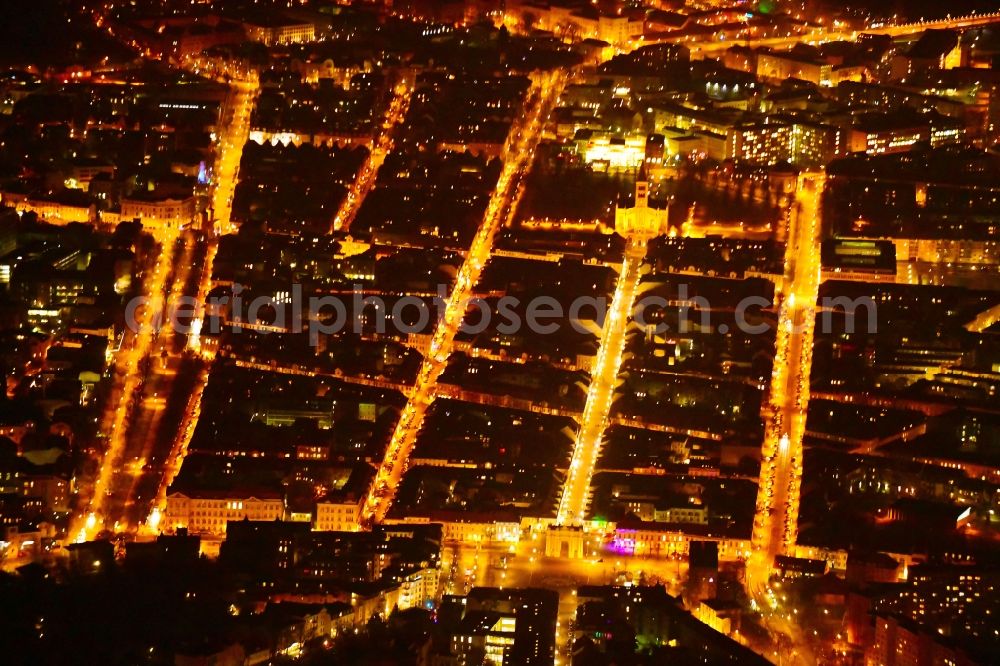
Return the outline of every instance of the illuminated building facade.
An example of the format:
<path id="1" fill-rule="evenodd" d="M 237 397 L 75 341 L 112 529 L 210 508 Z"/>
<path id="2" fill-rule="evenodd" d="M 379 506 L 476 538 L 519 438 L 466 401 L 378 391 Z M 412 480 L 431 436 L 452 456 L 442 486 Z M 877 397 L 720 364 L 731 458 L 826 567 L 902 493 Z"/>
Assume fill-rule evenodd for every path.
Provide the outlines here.
<path id="1" fill-rule="evenodd" d="M 778 121 L 755 123 L 737 127 L 729 132 L 727 151 L 734 160 L 759 164 L 773 164 L 789 162 L 791 158 L 790 150 L 792 126 L 786 123 Z"/>
<path id="2" fill-rule="evenodd" d="M 327 501 L 317 502 L 314 523 L 314 528 L 318 531 L 351 531 L 357 529 L 363 497 L 355 501 L 346 500 L 341 502 Z"/>
<path id="3" fill-rule="evenodd" d="M 96 177 L 100 176 L 113 177 L 115 172 L 114 166 L 108 163 L 102 163 L 95 160 L 78 160 L 73 166 L 68 177 L 64 183 L 65 187 L 69 189 L 79 189 L 87 191 L 92 180 Z"/>
<path id="4" fill-rule="evenodd" d="M 767 117 L 763 121 L 736 126 L 727 133 L 727 158 L 739 161 L 762 165 L 789 163 L 806 168 L 823 166 L 842 153 L 841 139 L 844 133 L 835 126 L 800 121 L 796 119 L 777 117 Z"/>
<path id="5" fill-rule="evenodd" d="M 445 596 L 439 611 L 442 621 L 454 625 L 449 628 L 451 653 L 455 658 L 454 663 L 470 666 L 484 664 L 496 666 L 510 665 L 539 666 L 553 664 L 556 651 L 555 638 L 560 596 L 554 590 L 476 587 L 465 597 Z"/>
<path id="6" fill-rule="evenodd" d="M 284 514 L 284 501 L 279 495 L 258 493 L 248 494 L 234 491 L 226 493 L 198 492 L 172 492 L 167 495 L 164 526 L 170 529 L 185 527 L 192 533 L 224 535 L 228 521 L 273 521 L 282 518 Z"/>
<path id="7" fill-rule="evenodd" d="M 918 72 L 933 69 L 950 69 L 963 66 L 967 59 L 967 51 L 961 43 L 959 33 L 952 30 L 926 30 L 906 53 L 894 57 L 892 63 L 892 78 L 899 80 L 904 79 Z"/>
<path id="8" fill-rule="evenodd" d="M 24 479 L 23 494 L 28 497 L 39 497 L 45 505 L 56 511 L 67 511 L 70 506 L 69 482 L 65 479 L 55 475 L 34 475 Z"/>
<path id="9" fill-rule="evenodd" d="M 860 118 L 850 130 L 848 134 L 848 152 L 863 152 L 871 154 L 889 154 L 909 151 L 918 143 L 929 143 L 932 147 L 961 140 L 965 132 L 963 123 L 955 119 L 930 114 L 926 117 L 912 116 L 908 113 L 897 116 L 868 116 Z"/>
<path id="10" fill-rule="evenodd" d="M 849 147 L 850 152 L 862 152 L 878 154 L 886 153 L 905 152 L 924 137 L 923 128 L 905 128 L 880 130 L 856 129 L 851 131 Z"/>
<path id="11" fill-rule="evenodd" d="M 304 82 L 317 83 L 322 80 L 329 80 L 346 90 L 350 87 L 351 81 L 354 76 L 371 71 L 369 63 L 352 61 L 342 64 L 331 58 L 313 60 L 301 63 L 301 71 Z"/>
<path id="12" fill-rule="evenodd" d="M 577 150 L 585 162 L 591 165 L 594 170 L 603 171 L 608 171 L 637 168 L 643 164 L 646 156 L 647 137 L 643 134 L 634 133 L 624 136 L 616 136 L 606 132 L 583 131 L 578 133 Z"/>
<path id="13" fill-rule="evenodd" d="M 831 66 L 819 60 L 806 59 L 787 53 L 760 51 L 757 55 L 757 75 L 764 79 L 775 81 L 783 81 L 790 78 L 798 79 L 818 84 L 822 81 L 829 81 Z"/>
<path id="14" fill-rule="evenodd" d="M 154 231 L 171 229 L 175 230 L 182 229 L 194 219 L 196 211 L 194 196 L 181 199 L 177 199 L 169 197 L 161 198 L 126 198 L 122 200 L 120 218 L 122 221 L 137 220 L 146 228 Z"/>
<path id="15" fill-rule="evenodd" d="M 1 192 L 0 199 L 5 205 L 15 208 L 19 213 L 28 212 L 33 212 L 46 221 L 55 224 L 65 224 L 74 222 L 83 223 L 93 222 L 96 214 L 94 206 L 70 201 L 29 196 L 10 192 Z"/>
<path id="16" fill-rule="evenodd" d="M 707 599 L 701 601 L 694 611 L 694 615 L 702 622 L 723 634 L 730 635 L 733 630 L 733 620 L 739 618 L 739 609 L 738 605 L 721 601 L 717 599 Z"/>
<path id="17" fill-rule="evenodd" d="M 252 21 L 245 21 L 243 25 L 248 39 L 261 43 L 267 46 L 310 42 L 315 40 L 315 28 L 312 23 L 278 19 L 278 20 L 256 23 Z"/>
<path id="18" fill-rule="evenodd" d="M 874 603 L 875 625 L 874 643 L 868 654 L 868 663 L 890 666 L 894 665 L 928 663 L 957 665 L 983 663 L 982 640 L 991 640 L 997 630 L 997 571 L 975 566 L 932 566 L 924 565 L 910 569 L 910 582 L 898 591 L 889 593 Z"/>
<path id="19" fill-rule="evenodd" d="M 650 238 L 666 234 L 668 230 L 668 208 L 651 208 L 649 198 L 649 184 L 641 174 L 636 183 L 635 194 L 635 201 L 632 207 L 617 207 L 615 213 L 615 229 L 622 237 L 635 236 Z"/>
<path id="20" fill-rule="evenodd" d="M 934 111 L 941 114 L 961 118 L 966 110 L 966 105 L 960 101 L 935 94 L 928 94 L 916 91 L 909 87 L 905 87 L 864 82 L 846 81 L 838 85 L 836 91 L 837 99 L 851 106 L 867 105 L 882 108 L 895 109 L 907 107 L 921 111 Z"/>
<path id="21" fill-rule="evenodd" d="M 672 506 L 674 507 L 658 508 L 654 510 L 653 520 L 656 522 L 673 523 L 694 524 L 700 524 L 704 525 L 708 523 L 708 509 L 704 506 Z"/>
<path id="22" fill-rule="evenodd" d="M 823 241 L 821 252 L 823 270 L 836 273 L 864 275 L 868 279 L 874 279 L 872 274 L 881 274 L 894 275 L 896 270 L 896 256 L 895 247 L 891 241 L 867 239 L 828 239 Z"/>
<path id="23" fill-rule="evenodd" d="M 487 664 L 491 666 L 503 666 L 507 661 L 506 655 L 515 643 L 514 636 L 517 618 L 511 614 L 483 611 L 470 613 L 464 618 L 458 632 L 452 636 L 451 646 L 459 664 L 465 665 L 480 664 Z"/>
<path id="24" fill-rule="evenodd" d="M 614 525 L 614 534 L 607 548 L 614 553 L 655 557 L 665 557 L 688 554 L 691 544 L 696 541 L 710 541 L 717 544 L 719 561 L 735 561 L 746 558 L 750 551 L 750 541 L 744 534 L 718 534 L 697 523 L 664 523 L 636 520 L 624 520 Z"/>
<path id="25" fill-rule="evenodd" d="M 843 153 L 843 142 L 844 132 L 838 127 L 830 125 L 797 121 L 792 127 L 790 138 L 790 150 L 792 163 L 805 168 L 811 168 L 823 166 Z"/>
<path id="26" fill-rule="evenodd" d="M 614 46 L 623 47 L 642 36 L 645 25 L 643 14 L 613 14 L 601 12 L 588 7 L 580 8 L 559 4 L 518 2 L 507 5 L 507 14 L 514 23 L 525 22 L 526 17 L 530 16 L 536 27 L 553 33 L 565 39 L 578 40 L 594 39 L 606 42 Z"/>

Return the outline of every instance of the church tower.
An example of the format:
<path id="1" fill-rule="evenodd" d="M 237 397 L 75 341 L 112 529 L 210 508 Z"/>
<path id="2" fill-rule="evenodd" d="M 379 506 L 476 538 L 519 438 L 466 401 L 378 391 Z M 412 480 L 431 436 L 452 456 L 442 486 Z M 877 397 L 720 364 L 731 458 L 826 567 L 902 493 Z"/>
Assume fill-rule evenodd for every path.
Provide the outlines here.
<path id="1" fill-rule="evenodd" d="M 649 185 L 644 169 L 640 169 L 637 178 L 635 188 L 635 200 L 633 206 L 627 207 L 617 206 L 615 213 L 615 229 L 618 234 L 627 238 L 633 236 L 642 237 L 648 240 L 657 236 L 666 234 L 668 230 L 668 208 L 651 208 L 649 200 Z"/>

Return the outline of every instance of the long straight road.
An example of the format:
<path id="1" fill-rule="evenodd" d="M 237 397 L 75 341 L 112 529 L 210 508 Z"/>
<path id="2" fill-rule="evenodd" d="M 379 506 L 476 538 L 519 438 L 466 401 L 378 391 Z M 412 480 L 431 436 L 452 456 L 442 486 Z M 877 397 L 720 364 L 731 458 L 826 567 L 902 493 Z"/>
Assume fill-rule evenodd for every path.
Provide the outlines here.
<path id="1" fill-rule="evenodd" d="M 124 446 L 119 464 L 113 472 L 104 509 L 105 526 L 116 531 L 132 531 L 145 520 L 150 503 L 154 498 L 175 431 L 183 417 L 183 410 L 200 360 L 183 357 L 183 340 L 178 340 L 171 324 L 182 297 L 193 295 L 201 275 L 195 267 L 204 265 L 196 257 L 205 247 L 196 241 L 191 233 L 186 233 L 178 238 L 169 290 L 164 302 L 159 326 L 147 355 L 140 365 L 144 374 L 141 391 L 131 406 L 132 412 L 128 415 Z"/>
<path id="2" fill-rule="evenodd" d="M 171 302 L 187 292 L 207 292 L 215 250 L 215 238 L 210 238 L 204 262 L 191 262 L 192 239 L 185 234 L 180 256 L 175 256 L 179 235 L 171 230 L 158 233 L 161 248 L 153 267 L 142 276 L 145 305 L 136 309 L 132 330 L 116 361 L 116 385 L 102 427 L 107 443 L 94 480 L 92 494 L 82 503 L 80 511 L 71 522 L 69 537 L 79 541 L 91 539 L 103 529 L 135 529 L 144 521 L 147 509 L 153 504 L 167 472 L 180 466 L 174 455 L 185 447 L 163 445 L 176 439 L 161 434 L 161 416 L 168 411 L 181 411 L 181 424 L 190 423 L 185 413 L 191 409 L 186 391 L 173 391 L 174 381 L 181 362 L 179 351 L 171 348 L 172 331 L 160 329 L 171 321 L 165 315 Z M 232 230 L 231 213 L 242 150 L 248 136 L 250 120 L 258 88 L 256 79 L 233 82 L 222 112 L 214 173 L 211 210 L 214 218 L 214 232 L 225 233 Z M 167 400 L 183 401 L 182 406 L 168 404 Z M 195 342 L 199 325 L 195 323 Z"/>
<path id="3" fill-rule="evenodd" d="M 469 300 L 483 268 L 490 256 L 496 233 L 508 217 L 521 180 L 530 168 L 545 122 L 567 80 L 566 71 L 538 74 L 527 94 L 526 103 L 529 107 L 525 115 L 512 126 L 504 155 L 504 165 L 480 226 L 472 241 L 445 307 L 444 313 L 431 339 L 429 350 L 425 356 L 410 397 L 401 414 L 372 487 L 361 512 L 361 523 L 368 524 L 384 518 L 394 498 L 427 409 L 433 399 L 435 384 L 446 366 L 456 335 L 463 321 Z"/>
<path id="4" fill-rule="evenodd" d="M 394 146 L 394 130 L 406 116 L 414 88 L 414 81 L 408 77 L 402 77 L 393 88 L 393 95 L 382 122 L 381 127 L 374 137 L 369 155 L 360 169 L 340 208 L 332 219 L 331 232 L 347 232 L 364 200 L 375 184 L 380 167 Z"/>
<path id="5" fill-rule="evenodd" d="M 218 235 L 233 232 L 232 203 L 238 181 L 239 168 L 259 90 L 255 73 L 245 80 L 232 82 L 219 140 L 219 152 L 215 169 L 212 198 L 213 232 L 207 240 L 204 261 L 199 264 L 195 277 L 193 293 L 195 309 L 188 333 L 185 348 L 195 352 L 202 352 L 201 336 L 205 315 L 205 303 L 212 284 L 212 271 L 218 248 Z M 187 373 L 191 373 L 189 390 L 172 393 L 170 397 L 179 403 L 174 405 L 178 418 L 170 423 L 176 429 L 169 439 L 161 438 L 160 445 L 168 447 L 158 452 L 159 458 L 142 491 L 145 496 L 131 500 L 136 506 L 130 517 L 136 521 L 136 527 L 156 532 L 165 504 L 167 488 L 179 471 L 187 452 L 189 443 L 200 414 L 202 396 L 207 382 L 211 359 L 202 353 L 198 361 L 185 361 L 182 366 Z M 184 360 L 177 357 L 173 362 L 180 363 Z"/>
<path id="6" fill-rule="evenodd" d="M 213 220 L 216 233 L 223 235 L 234 231 L 231 220 L 232 206 L 243 149 L 249 135 L 250 123 L 259 88 L 256 79 L 242 81 L 233 81 L 230 85 L 230 92 L 224 112 L 218 145 L 218 153 L 214 167 L 212 204 Z"/>
<path id="7" fill-rule="evenodd" d="M 752 540 L 753 551 L 747 569 L 748 586 L 759 588 L 766 581 L 776 555 L 790 553 L 796 543 L 802 467 L 802 445 L 808 402 L 816 307 L 820 278 L 820 203 L 826 176 L 820 173 L 805 173 L 800 176 L 786 247 L 783 293 L 776 334 L 776 351 L 768 400 L 765 406 L 765 430 L 759 488 Z"/>
<path id="8" fill-rule="evenodd" d="M 1000 23 L 1000 13 L 994 12 L 897 25 L 877 25 L 858 30 L 852 30 L 844 26 L 816 27 L 804 32 L 779 36 L 754 37 L 725 40 L 712 35 L 707 38 L 684 35 L 672 36 L 670 32 L 656 39 L 643 42 L 643 44 L 662 43 L 673 43 L 682 44 L 690 49 L 693 58 L 715 57 L 736 45 L 755 48 L 767 47 L 777 50 L 789 49 L 798 44 L 818 44 L 839 41 L 857 41 L 860 34 L 877 35 L 885 35 L 895 37 L 915 36 L 932 29 L 942 29 L 963 30 Z"/>
<path id="9" fill-rule="evenodd" d="M 625 344 L 630 312 L 636 296 L 640 274 L 640 267 L 646 252 L 646 240 L 633 236 L 628 241 L 608 315 L 604 323 L 600 347 L 594 364 L 586 402 L 557 513 L 557 524 L 579 524 L 584 521 L 589 501 L 590 486 L 607 424 Z"/>
<path id="10" fill-rule="evenodd" d="M 121 465 L 127 442 L 127 432 L 134 405 L 142 398 L 145 374 L 141 368 L 148 360 L 157 336 L 158 319 L 164 308 L 166 286 L 174 251 L 173 239 L 164 239 L 154 266 L 143 277 L 143 294 L 146 304 L 136 308 L 125 343 L 119 352 L 115 364 L 115 381 L 117 385 L 105 413 L 102 432 L 106 433 L 106 445 L 92 488 L 92 493 L 70 524 L 69 536 L 79 541 L 89 540 L 104 528 L 104 509 L 116 472 Z"/>

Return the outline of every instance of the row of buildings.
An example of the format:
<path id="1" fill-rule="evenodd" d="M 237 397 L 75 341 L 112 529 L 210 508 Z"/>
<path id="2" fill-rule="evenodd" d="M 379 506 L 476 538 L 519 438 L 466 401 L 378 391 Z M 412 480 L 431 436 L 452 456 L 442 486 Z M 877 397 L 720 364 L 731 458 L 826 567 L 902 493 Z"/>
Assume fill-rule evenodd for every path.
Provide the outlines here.
<path id="1" fill-rule="evenodd" d="M 16 192 L 0 192 L 0 202 L 20 213 L 31 212 L 53 224 L 83 223 L 100 225 L 112 229 L 122 222 L 138 222 L 153 234 L 190 228 L 202 228 L 206 215 L 203 211 L 199 211 L 198 201 L 194 195 L 179 198 L 168 194 L 131 197 L 122 197 L 119 210 L 99 210 L 96 204 L 60 193 L 48 194 L 24 194 Z"/>

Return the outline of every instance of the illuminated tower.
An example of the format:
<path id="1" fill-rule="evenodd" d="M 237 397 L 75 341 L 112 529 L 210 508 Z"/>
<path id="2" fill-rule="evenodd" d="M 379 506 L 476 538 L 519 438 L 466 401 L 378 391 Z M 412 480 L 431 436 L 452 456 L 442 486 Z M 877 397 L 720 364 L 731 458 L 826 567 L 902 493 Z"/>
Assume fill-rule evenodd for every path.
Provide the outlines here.
<path id="1" fill-rule="evenodd" d="M 649 184 L 643 171 L 639 172 L 635 188 L 635 201 L 632 207 L 617 206 L 615 213 L 615 229 L 618 234 L 626 238 L 633 237 L 648 240 L 657 236 L 666 234 L 668 230 L 668 208 L 654 208 L 649 205 Z"/>

